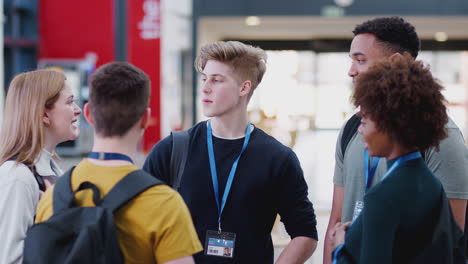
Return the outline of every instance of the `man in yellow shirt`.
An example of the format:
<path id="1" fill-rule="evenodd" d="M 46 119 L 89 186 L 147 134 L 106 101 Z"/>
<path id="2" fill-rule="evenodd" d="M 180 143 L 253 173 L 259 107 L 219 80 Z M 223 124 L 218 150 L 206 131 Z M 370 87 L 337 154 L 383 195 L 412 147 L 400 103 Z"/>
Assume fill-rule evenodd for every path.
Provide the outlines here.
<path id="1" fill-rule="evenodd" d="M 112 62 L 101 67 L 92 75 L 89 104 L 84 105 L 85 118 L 95 128 L 93 149 L 88 158 L 81 161 L 73 171 L 71 179 L 72 190 L 76 190 L 81 183 L 88 181 L 97 186 L 100 192 L 102 199 L 114 186 L 119 181 L 129 173 L 138 169 L 133 163 L 132 158 L 136 156 L 138 142 L 149 120 L 150 109 L 148 108 L 150 89 L 150 82 L 146 74 L 139 69 L 127 63 L 119 62 Z M 126 263 L 152 263 L 185 264 L 194 263 L 192 255 L 203 250 L 196 233 L 188 210 L 179 194 L 166 185 L 157 185 L 149 188 L 125 204 L 115 212 L 114 218 L 121 250 Z M 53 215 L 53 188 L 49 188 L 39 204 L 36 217 L 36 222 L 46 221 Z M 91 190 L 83 190 L 75 195 L 75 200 L 78 206 L 94 206 Z"/>

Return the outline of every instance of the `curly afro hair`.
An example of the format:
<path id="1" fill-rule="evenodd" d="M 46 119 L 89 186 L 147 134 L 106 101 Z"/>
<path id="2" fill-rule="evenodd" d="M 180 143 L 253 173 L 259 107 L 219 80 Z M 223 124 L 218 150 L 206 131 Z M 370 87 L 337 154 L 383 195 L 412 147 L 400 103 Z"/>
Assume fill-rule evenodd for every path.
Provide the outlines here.
<path id="1" fill-rule="evenodd" d="M 424 151 L 431 147 L 438 149 L 440 141 L 447 137 L 445 125 L 448 121 L 445 105 L 446 101 L 441 92 L 443 88 L 433 77 L 428 67 L 420 61 L 415 61 L 408 53 L 402 55 L 395 55 L 378 62 L 357 78 L 354 91 L 352 97 L 352 101 L 355 106 L 360 106 L 365 112 L 361 113 L 374 121 L 378 130 L 388 134 L 390 138 L 406 148 L 415 148 Z"/>
<path id="2" fill-rule="evenodd" d="M 354 36 L 361 34 L 373 34 L 385 48 L 394 53 L 397 52 L 402 54 L 406 52 L 410 53 L 413 58 L 416 58 L 420 49 L 420 40 L 415 30 L 414 26 L 404 20 L 403 18 L 394 16 L 396 17 L 381 17 L 370 20 L 356 26 L 353 32 Z"/>

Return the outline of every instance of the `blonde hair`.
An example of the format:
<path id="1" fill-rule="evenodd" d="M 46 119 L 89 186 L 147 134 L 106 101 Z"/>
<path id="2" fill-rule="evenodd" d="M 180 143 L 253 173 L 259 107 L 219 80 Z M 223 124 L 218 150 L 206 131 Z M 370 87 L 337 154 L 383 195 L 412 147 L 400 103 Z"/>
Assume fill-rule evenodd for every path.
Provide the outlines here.
<path id="1" fill-rule="evenodd" d="M 0 165 L 10 159 L 14 159 L 19 163 L 23 163 L 30 167 L 34 166 L 34 162 L 44 147 L 44 128 L 43 117 L 46 109 L 52 109 L 65 85 L 65 77 L 63 73 L 52 70 L 38 70 L 20 74 L 14 77 L 10 84 L 7 95 L 6 100 L 3 123 L 0 131 Z"/>
<path id="2" fill-rule="evenodd" d="M 202 47 L 195 61 L 195 67 L 197 71 L 202 72 L 208 60 L 218 61 L 226 64 L 230 66 L 235 74 L 237 74 L 241 81 L 250 80 L 252 84 L 252 93 L 261 81 L 266 70 L 267 53 L 260 48 L 247 45 L 237 41 L 229 41 L 225 42 L 221 41 L 208 44 Z"/>

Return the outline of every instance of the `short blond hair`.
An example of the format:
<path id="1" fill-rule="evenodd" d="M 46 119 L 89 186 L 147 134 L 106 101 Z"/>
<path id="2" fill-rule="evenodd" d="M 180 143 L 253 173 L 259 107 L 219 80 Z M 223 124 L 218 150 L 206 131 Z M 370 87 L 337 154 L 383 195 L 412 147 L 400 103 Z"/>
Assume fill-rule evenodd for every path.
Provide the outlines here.
<path id="1" fill-rule="evenodd" d="M 243 81 L 250 80 L 252 84 L 252 93 L 263 78 L 266 68 L 267 55 L 265 51 L 260 48 L 249 45 L 236 41 L 220 41 L 208 44 L 201 47 L 199 54 L 196 58 L 195 63 L 195 67 L 197 71 L 202 72 L 206 65 L 207 61 L 212 60 L 220 62 L 229 65 L 237 76 Z"/>
<path id="2" fill-rule="evenodd" d="M 37 70 L 20 74 L 14 77 L 10 84 L 7 95 L 6 100 L 3 123 L 0 131 L 0 165 L 10 159 L 14 159 L 19 163 L 23 163 L 32 168 L 36 159 L 40 154 L 44 146 L 45 136 L 43 118 L 46 109 L 52 109 L 65 85 L 65 75 L 60 72 L 52 70 Z"/>

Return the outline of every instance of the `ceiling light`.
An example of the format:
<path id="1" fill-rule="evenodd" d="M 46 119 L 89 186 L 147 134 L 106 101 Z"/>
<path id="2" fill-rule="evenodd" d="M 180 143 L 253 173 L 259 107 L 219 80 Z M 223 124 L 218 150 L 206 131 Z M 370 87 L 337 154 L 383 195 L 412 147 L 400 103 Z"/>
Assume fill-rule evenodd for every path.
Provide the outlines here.
<path id="1" fill-rule="evenodd" d="M 245 21 L 246 25 L 251 26 L 256 26 L 260 25 L 261 22 L 259 17 L 255 16 L 250 16 L 245 19 Z"/>
<path id="2" fill-rule="evenodd" d="M 439 42 L 444 42 L 448 40 L 448 34 L 444 32 L 436 32 L 434 35 L 435 40 Z"/>
<path id="3" fill-rule="evenodd" d="M 351 5 L 352 3 L 353 5 L 353 0 L 334 0 L 335 4 L 341 7 L 347 7 Z"/>

